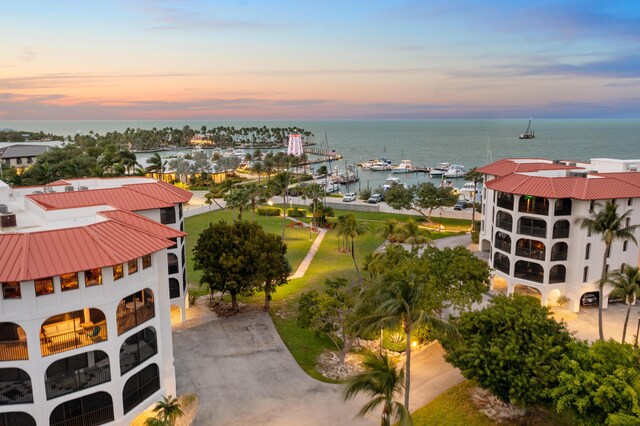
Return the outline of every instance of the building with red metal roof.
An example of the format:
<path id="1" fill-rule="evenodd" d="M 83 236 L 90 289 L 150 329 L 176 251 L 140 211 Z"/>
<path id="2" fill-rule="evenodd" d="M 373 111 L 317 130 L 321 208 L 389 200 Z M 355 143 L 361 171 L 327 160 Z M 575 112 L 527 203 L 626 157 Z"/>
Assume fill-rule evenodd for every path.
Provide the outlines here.
<path id="1" fill-rule="evenodd" d="M 480 248 L 489 253 L 494 272 L 492 283 L 493 288 L 502 288 L 509 294 L 520 289 L 536 289 L 543 305 L 554 304 L 560 296 L 568 296 L 570 309 L 577 311 L 585 293 L 598 292 L 598 282 L 602 273 L 600 260 L 604 256 L 605 247 L 598 235 L 591 235 L 579 226 L 579 220 L 602 208 L 605 201 L 611 200 L 617 205 L 619 214 L 630 211 L 630 223 L 640 223 L 640 175 L 637 171 L 640 160 L 593 159 L 590 163 L 521 158 L 500 160 L 477 169 L 484 174 Z M 638 264 L 639 249 L 632 241 L 615 241 L 609 253 L 606 268 L 612 271 L 620 268 L 622 264 Z M 605 287 L 602 304 L 606 307 L 610 288 Z"/>

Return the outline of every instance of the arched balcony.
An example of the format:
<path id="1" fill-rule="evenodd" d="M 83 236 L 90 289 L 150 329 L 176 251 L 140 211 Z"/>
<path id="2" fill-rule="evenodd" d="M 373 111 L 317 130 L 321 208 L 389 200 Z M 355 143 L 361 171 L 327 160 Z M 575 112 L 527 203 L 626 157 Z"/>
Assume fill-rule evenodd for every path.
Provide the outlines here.
<path id="1" fill-rule="evenodd" d="M 511 232 L 513 227 L 513 219 L 511 215 L 511 214 L 502 211 L 498 211 L 496 214 L 496 227 Z"/>
<path id="2" fill-rule="evenodd" d="M 46 356 L 79 348 L 101 342 L 107 340 L 108 336 L 105 315 L 100 309 L 91 308 L 66 313 L 53 316 L 49 318 L 42 324 L 40 332 L 40 343 L 42 356 Z"/>
<path id="3" fill-rule="evenodd" d="M 118 329 L 118 336 L 129 330 L 155 317 L 154 293 L 149 289 L 145 289 L 128 296 L 121 300 L 118 306 L 116 314 Z"/>
<path id="4" fill-rule="evenodd" d="M 180 284 L 178 280 L 174 278 L 169 278 L 169 294 L 171 299 L 178 298 L 180 297 Z"/>
<path id="5" fill-rule="evenodd" d="M 51 413 L 49 422 L 51 426 L 100 425 L 114 421 L 113 401 L 111 396 L 106 392 L 98 392 L 65 402 L 57 406 Z"/>
<path id="6" fill-rule="evenodd" d="M 157 353 L 157 341 L 155 329 L 152 327 L 148 327 L 127 338 L 120 349 L 120 370 L 122 375 L 139 365 Z"/>
<path id="7" fill-rule="evenodd" d="M 496 205 L 499 207 L 510 210 L 513 210 L 514 206 L 514 197 L 512 194 L 501 192 L 497 192 L 497 196 Z"/>
<path id="8" fill-rule="evenodd" d="M 533 236 L 542 238 L 546 238 L 547 224 L 545 220 L 526 217 L 521 217 L 518 222 L 518 233 L 520 234 Z"/>
<path id="9" fill-rule="evenodd" d="M 506 274 L 510 274 L 510 261 L 508 257 L 502 253 L 496 252 L 494 255 L 494 259 L 493 266 L 495 269 L 500 271 Z"/>
<path id="10" fill-rule="evenodd" d="M 0 361 L 24 360 L 28 359 L 28 350 L 25 331 L 19 325 L 9 322 L 2 322 L 0 325 Z"/>
<path id="11" fill-rule="evenodd" d="M 554 224 L 552 238 L 557 239 L 563 238 L 567 238 L 569 237 L 570 227 L 570 222 L 567 220 L 559 220 Z"/>
<path id="12" fill-rule="evenodd" d="M 125 383 L 123 390 L 123 402 L 124 412 L 127 413 L 138 405 L 154 393 L 160 389 L 159 370 L 156 364 L 151 364 L 134 375 Z"/>
<path id="13" fill-rule="evenodd" d="M 177 274 L 179 271 L 179 260 L 177 256 L 173 253 L 167 253 L 168 271 L 169 275 L 173 274 Z"/>
<path id="14" fill-rule="evenodd" d="M 518 208 L 518 212 L 525 213 L 543 215 L 549 215 L 549 200 L 545 197 L 539 197 L 528 195 L 521 195 L 519 201 Z"/>
<path id="15" fill-rule="evenodd" d="M 559 242 L 559 243 L 554 244 L 551 251 L 551 261 L 563 261 L 567 260 L 568 254 L 568 246 L 567 244 L 563 242 Z"/>
<path id="16" fill-rule="evenodd" d="M 554 216 L 566 216 L 571 215 L 572 207 L 572 200 L 569 198 L 562 199 L 558 199 L 555 201 Z"/>
<path id="17" fill-rule="evenodd" d="M 498 231 L 495 235 L 495 239 L 494 246 L 498 249 L 506 252 L 509 253 L 511 252 L 511 238 L 508 234 Z"/>
<path id="18" fill-rule="evenodd" d="M 47 399 L 51 399 L 82 390 L 110 381 L 110 365 L 108 355 L 102 351 L 91 351 L 58 360 L 53 363 L 47 368 L 45 376 L 45 383 Z"/>
<path id="19" fill-rule="evenodd" d="M 516 249 L 515 253 L 517 256 L 524 257 L 544 261 L 545 259 L 546 249 L 545 244 L 541 242 L 536 240 L 526 239 L 519 239 L 516 245 Z"/>
<path id="20" fill-rule="evenodd" d="M 540 283 L 543 283 L 544 279 L 544 268 L 540 265 L 536 263 L 527 261 L 516 261 L 514 275 L 517 279 L 518 278 Z"/>
<path id="21" fill-rule="evenodd" d="M 0 414 L 0 426 L 37 426 L 34 418 L 30 414 L 23 412 L 5 412 Z"/>
<path id="22" fill-rule="evenodd" d="M 549 280 L 549 284 L 564 283 L 566 279 L 566 267 L 563 265 L 554 265 L 550 270 Z"/>
<path id="23" fill-rule="evenodd" d="M 30 376 L 24 370 L 17 368 L 2 368 L 0 371 L 0 406 L 5 405 L 21 404 L 33 402 L 33 394 Z"/>

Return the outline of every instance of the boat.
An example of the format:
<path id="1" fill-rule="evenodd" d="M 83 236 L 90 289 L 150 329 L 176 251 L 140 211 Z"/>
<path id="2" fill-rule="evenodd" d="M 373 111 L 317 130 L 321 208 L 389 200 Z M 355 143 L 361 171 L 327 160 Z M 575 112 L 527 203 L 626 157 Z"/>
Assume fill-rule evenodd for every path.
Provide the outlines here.
<path id="1" fill-rule="evenodd" d="M 442 178 L 444 174 L 451 166 L 451 164 L 447 162 L 442 162 L 432 169 L 431 169 L 429 173 L 431 178 Z"/>
<path id="2" fill-rule="evenodd" d="M 385 183 L 382 187 L 385 191 L 390 189 L 393 185 L 401 185 L 405 187 L 406 188 L 408 187 L 406 183 L 404 183 L 398 178 L 390 175 L 385 181 Z"/>
<path id="3" fill-rule="evenodd" d="M 234 149 L 233 152 L 233 156 L 237 157 L 241 159 L 244 159 L 246 155 L 246 153 L 244 149 Z"/>
<path id="4" fill-rule="evenodd" d="M 445 173 L 444 171 L 443 177 L 448 178 L 458 178 L 463 177 L 466 173 L 465 167 L 461 165 L 457 165 L 453 164 Z"/>
<path id="5" fill-rule="evenodd" d="M 481 183 L 478 183 L 477 188 L 475 186 L 473 182 L 465 182 L 461 189 L 460 187 L 459 193 L 464 196 L 466 200 L 472 200 L 475 190 L 475 196 L 477 197 L 480 195 L 481 191 Z"/>
<path id="6" fill-rule="evenodd" d="M 533 130 L 531 130 L 531 123 L 532 119 L 530 117 L 529 121 L 528 126 L 525 132 L 520 134 L 519 137 L 519 139 L 534 139 L 535 137 L 535 131 Z"/>
<path id="7" fill-rule="evenodd" d="M 361 162 L 359 165 L 362 169 L 367 170 L 371 168 L 371 166 L 372 166 L 378 162 L 377 160 L 367 160 L 369 161 Z"/>
<path id="8" fill-rule="evenodd" d="M 400 164 L 397 166 L 392 168 L 391 172 L 394 173 L 407 173 L 414 172 L 415 168 L 411 165 L 411 161 L 409 160 L 402 160 Z"/>
<path id="9" fill-rule="evenodd" d="M 378 160 L 380 161 L 376 161 L 373 165 L 371 165 L 369 169 L 373 171 L 388 171 L 392 169 L 392 167 L 389 163 L 382 161 Z"/>
<path id="10" fill-rule="evenodd" d="M 196 146 L 192 149 L 192 153 L 203 152 L 203 150 L 202 146 L 198 145 Z"/>

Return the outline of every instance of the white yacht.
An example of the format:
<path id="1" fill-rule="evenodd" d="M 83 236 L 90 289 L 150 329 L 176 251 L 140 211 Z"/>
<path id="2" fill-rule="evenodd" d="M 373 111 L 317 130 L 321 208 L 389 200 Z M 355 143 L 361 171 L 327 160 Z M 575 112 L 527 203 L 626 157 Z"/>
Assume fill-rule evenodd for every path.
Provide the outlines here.
<path id="1" fill-rule="evenodd" d="M 472 182 L 465 182 L 461 189 L 460 187 L 459 193 L 464 196 L 466 200 L 468 200 L 472 201 L 473 196 L 474 192 L 474 183 Z M 482 189 L 482 184 L 480 181 L 475 189 L 475 194 L 477 198 L 481 193 Z"/>
<path id="2" fill-rule="evenodd" d="M 441 162 L 429 172 L 431 178 L 442 178 L 444 174 L 451 166 L 451 164 L 447 162 Z"/>
<path id="3" fill-rule="evenodd" d="M 388 171 L 392 169 L 391 165 L 385 162 L 381 161 L 377 161 L 372 165 L 370 166 L 370 170 L 375 171 Z"/>
<path id="4" fill-rule="evenodd" d="M 415 168 L 411 165 L 411 161 L 409 160 L 402 160 L 400 164 L 392 169 L 391 172 L 394 173 L 407 173 L 414 172 Z"/>
<path id="5" fill-rule="evenodd" d="M 407 184 L 402 182 L 399 178 L 391 176 L 390 176 L 385 180 L 385 184 L 382 187 L 385 191 L 389 189 L 394 185 L 401 185 L 407 188 L 408 186 Z"/>
<path id="6" fill-rule="evenodd" d="M 244 149 L 234 149 L 233 152 L 233 156 L 237 157 L 241 159 L 244 159 L 246 155 L 246 153 Z"/>
<path id="7" fill-rule="evenodd" d="M 464 166 L 460 165 L 456 165 L 454 164 L 442 175 L 446 178 L 458 178 L 462 177 L 466 174 L 466 170 Z"/>

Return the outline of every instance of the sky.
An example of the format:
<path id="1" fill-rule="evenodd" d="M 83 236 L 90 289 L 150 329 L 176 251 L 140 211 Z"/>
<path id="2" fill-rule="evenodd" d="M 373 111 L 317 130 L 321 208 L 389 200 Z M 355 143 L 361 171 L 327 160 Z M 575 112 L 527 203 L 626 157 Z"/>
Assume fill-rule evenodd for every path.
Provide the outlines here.
<path id="1" fill-rule="evenodd" d="M 397 1 L 359 0 L 290 1 L 138 0 L 23 0 L 2 2 L 0 17 L 0 120 L 191 119 L 397 119 L 492 118 L 640 118 L 640 1 L 450 0 Z"/>

